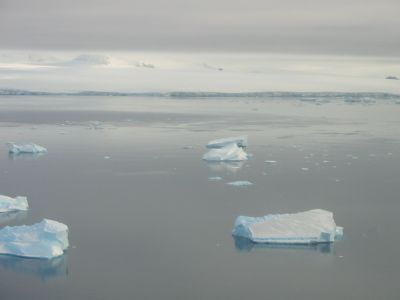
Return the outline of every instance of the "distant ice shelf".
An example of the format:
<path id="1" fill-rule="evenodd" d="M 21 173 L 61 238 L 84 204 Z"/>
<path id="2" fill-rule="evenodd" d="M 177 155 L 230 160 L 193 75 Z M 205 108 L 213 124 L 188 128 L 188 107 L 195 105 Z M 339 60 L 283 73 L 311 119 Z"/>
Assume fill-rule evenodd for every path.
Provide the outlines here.
<path id="1" fill-rule="evenodd" d="M 308 211 L 290 214 L 272 214 L 261 217 L 255 217 L 241 216 L 237 217 L 232 234 L 235 236 L 246 238 L 256 243 L 291 244 L 306 244 L 329 243 L 341 238 L 343 235 L 343 228 L 336 225 L 333 217 L 333 213 L 322 209 L 315 209 Z"/>
<path id="2" fill-rule="evenodd" d="M 8 226 L 0 230 L 0 254 L 12 255 L 21 257 L 40 258 L 49 259 L 60 256 L 62 255 L 69 245 L 68 236 L 68 227 L 64 224 L 48 219 L 43 219 L 41 222 L 30 226 L 25 225 L 12 227 Z"/>

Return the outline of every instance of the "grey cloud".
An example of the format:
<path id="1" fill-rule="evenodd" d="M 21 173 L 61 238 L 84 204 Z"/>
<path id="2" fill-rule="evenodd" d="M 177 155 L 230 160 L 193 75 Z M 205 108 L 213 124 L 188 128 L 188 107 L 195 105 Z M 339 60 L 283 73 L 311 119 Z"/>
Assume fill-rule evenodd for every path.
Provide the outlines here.
<path id="1" fill-rule="evenodd" d="M 0 5 L 0 31 L 1 41 L 0 48 L 17 49 L 59 49 L 118 50 L 185 51 L 227 51 L 308 53 L 397 56 L 400 50 L 400 18 L 396 15 L 400 9 L 400 2 L 396 0 L 339 0 L 335 1 L 319 0 L 239 0 L 234 1 L 222 0 L 217 1 L 207 0 L 198 1 L 182 0 L 117 1 L 89 0 L 35 0 L 1 0 Z"/>

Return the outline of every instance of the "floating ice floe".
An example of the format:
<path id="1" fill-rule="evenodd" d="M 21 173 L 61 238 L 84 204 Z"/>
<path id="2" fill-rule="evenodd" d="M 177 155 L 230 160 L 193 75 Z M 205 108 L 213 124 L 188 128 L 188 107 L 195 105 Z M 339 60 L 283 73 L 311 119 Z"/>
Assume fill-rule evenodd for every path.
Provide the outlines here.
<path id="1" fill-rule="evenodd" d="M 236 219 L 233 232 L 234 236 L 246 238 L 256 243 L 294 244 L 305 244 L 328 243 L 340 239 L 343 235 L 343 228 L 336 225 L 333 217 L 333 213 L 322 209 L 315 209 L 307 211 L 291 214 L 273 214 L 262 217 L 254 217 L 240 216 Z"/>
<path id="2" fill-rule="evenodd" d="M 37 145 L 33 143 L 23 144 L 16 144 L 9 142 L 11 143 L 7 143 L 7 144 L 9 148 L 9 152 L 12 153 L 16 154 L 23 153 L 46 153 L 47 151 L 47 149 L 41 146 Z"/>
<path id="3" fill-rule="evenodd" d="M 231 143 L 221 148 L 217 148 L 209 150 L 208 152 L 203 155 L 203 159 L 209 161 L 240 161 L 247 160 L 249 159 L 249 155 L 240 147 L 235 143 Z"/>
<path id="4" fill-rule="evenodd" d="M 247 136 L 240 136 L 238 137 L 231 137 L 218 139 L 210 141 L 206 146 L 208 148 L 212 148 L 217 149 L 222 148 L 230 144 L 235 144 L 239 147 L 240 147 L 244 148 L 248 146 L 248 143 Z"/>
<path id="5" fill-rule="evenodd" d="M 216 176 L 212 177 L 208 177 L 208 180 L 213 181 L 219 181 L 223 179 L 223 178 L 219 176 Z"/>
<path id="6" fill-rule="evenodd" d="M 41 258 L 52 259 L 50 258 L 61 256 L 68 247 L 69 246 L 68 237 L 68 228 L 66 225 L 53 220 L 43 219 L 41 222 L 30 226 L 25 225 L 21 226 L 10 227 L 8 226 L 0 230 L 0 254 L 13 255 L 22 257 Z"/>
<path id="7" fill-rule="evenodd" d="M 236 181 L 232 182 L 228 182 L 227 184 L 229 185 L 242 187 L 246 186 L 250 186 L 254 184 L 253 183 L 249 181 Z"/>
<path id="8" fill-rule="evenodd" d="M 13 198 L 8 196 L 2 195 L 0 195 L 0 213 L 2 213 L 14 211 L 23 211 L 28 210 L 28 202 L 26 197 L 22 197 L 20 196 Z"/>
<path id="9" fill-rule="evenodd" d="M 263 162 L 270 164 L 275 164 L 278 162 L 275 160 L 266 160 Z"/>

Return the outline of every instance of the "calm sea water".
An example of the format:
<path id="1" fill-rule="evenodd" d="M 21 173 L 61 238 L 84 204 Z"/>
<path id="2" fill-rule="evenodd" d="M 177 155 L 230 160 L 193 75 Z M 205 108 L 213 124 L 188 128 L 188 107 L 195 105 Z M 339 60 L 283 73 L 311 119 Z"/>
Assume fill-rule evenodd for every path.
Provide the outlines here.
<path id="1" fill-rule="evenodd" d="M 48 148 L 49 153 L 41 156 L 9 156 L 5 146 L 0 147 L 0 195 L 27 195 L 31 208 L 27 213 L 0 215 L 0 227 L 8 225 L 31 224 L 47 217 L 69 225 L 71 246 L 64 256 L 50 261 L 0 256 L 0 299 L 261 299 L 399 299 L 400 196 L 400 106 L 390 101 L 363 102 L 350 104 L 339 101 L 319 103 L 285 99 L 180 99 L 96 97 L 0 97 L 0 142 L 35 142 Z M 322 207 L 333 212 L 337 224 L 344 227 L 345 239 L 329 246 L 273 248 L 233 239 L 230 235 L 236 215 L 260 216 L 270 213 L 289 213 Z M 208 164 L 201 160 L 205 143 L 214 138 L 248 134 L 250 145 L 247 150 L 255 156 L 248 162 L 232 164 Z M 233 180 L 250 180 L 254 186 L 242 188 L 225 184 Z M 212 176 L 221 176 L 223 180 L 215 182 L 207 179 Z M 267 164 L 264 160 L 277 160 L 276 165 Z"/>

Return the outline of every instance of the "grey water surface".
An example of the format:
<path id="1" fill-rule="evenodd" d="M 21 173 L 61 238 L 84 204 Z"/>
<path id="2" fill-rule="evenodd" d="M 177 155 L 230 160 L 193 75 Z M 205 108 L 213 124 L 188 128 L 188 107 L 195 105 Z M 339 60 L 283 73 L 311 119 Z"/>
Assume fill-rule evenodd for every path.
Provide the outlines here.
<path id="1" fill-rule="evenodd" d="M 0 194 L 28 196 L 30 210 L 26 213 L 0 215 L 0 228 L 7 225 L 32 224 L 46 217 L 66 223 L 70 229 L 70 247 L 64 256 L 50 261 L 0 256 L 0 299 L 246 299 L 399 299 L 400 251 L 400 105 L 390 101 L 348 103 L 340 101 L 305 102 L 300 99 L 179 99 L 116 97 L 0 97 Z M 344 228 L 344 239 L 331 245 L 291 247 L 273 247 L 265 245 L 255 245 L 230 236 L 237 215 L 261 216 L 270 213 L 291 213 L 315 208 L 327 209 L 334 213 L 336 223 Z M 207 142 L 215 138 L 248 134 L 250 146 L 246 150 L 254 156 L 248 162 L 209 164 L 201 160 Z M 49 148 L 46 155 L 8 155 L 5 144 L 9 142 L 33 142 Z M 237 180 L 251 181 L 253 186 L 238 187 L 225 184 Z M 213 181 L 207 178 L 217 176 L 223 180 Z"/>

